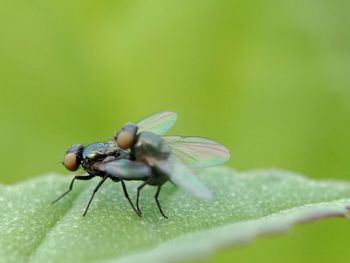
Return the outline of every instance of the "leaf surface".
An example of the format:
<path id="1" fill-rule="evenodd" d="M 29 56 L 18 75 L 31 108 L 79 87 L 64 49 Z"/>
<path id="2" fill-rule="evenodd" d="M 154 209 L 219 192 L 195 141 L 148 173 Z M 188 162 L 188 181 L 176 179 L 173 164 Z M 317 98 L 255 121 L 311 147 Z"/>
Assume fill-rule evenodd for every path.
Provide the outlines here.
<path id="1" fill-rule="evenodd" d="M 77 181 L 72 192 L 53 206 L 49 203 L 68 188 L 71 176 L 51 175 L 42 176 L 9 186 L 0 186 L 0 262 L 96 262 L 103 263 L 126 262 L 166 262 L 190 259 L 196 257 L 203 257 L 223 246 L 234 246 L 243 244 L 259 235 L 286 232 L 293 224 L 333 216 L 347 217 L 347 209 L 350 205 L 350 183 L 341 181 L 315 181 L 290 172 L 275 169 L 238 172 L 228 168 L 213 168 L 201 172 L 198 176 L 214 194 L 213 201 L 205 202 L 194 199 L 168 183 L 164 186 L 160 195 L 160 200 L 164 211 L 169 216 L 169 220 L 161 218 L 153 197 L 157 188 L 147 186 L 141 195 L 141 209 L 144 214 L 143 219 L 136 216 L 123 196 L 121 185 L 110 181 L 104 184 L 96 196 L 86 217 L 81 217 L 98 178 L 87 182 Z M 136 194 L 136 188 L 141 182 L 128 182 L 127 186 L 134 201 Z"/>

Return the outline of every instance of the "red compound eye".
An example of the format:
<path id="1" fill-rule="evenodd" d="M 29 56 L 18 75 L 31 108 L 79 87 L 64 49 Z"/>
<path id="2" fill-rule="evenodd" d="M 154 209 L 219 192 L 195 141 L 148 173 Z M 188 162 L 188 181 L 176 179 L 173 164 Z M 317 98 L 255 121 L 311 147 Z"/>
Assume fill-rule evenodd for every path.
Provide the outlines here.
<path id="1" fill-rule="evenodd" d="M 66 169 L 68 169 L 70 171 L 76 171 L 78 168 L 80 164 L 80 163 L 76 154 L 74 153 L 67 153 L 64 158 L 64 162 L 63 163 Z"/>
<path id="2" fill-rule="evenodd" d="M 121 130 L 117 135 L 117 136 L 116 140 L 118 145 L 120 148 L 125 150 L 130 148 L 132 145 L 134 141 L 135 135 L 130 132 L 123 130 Z"/>

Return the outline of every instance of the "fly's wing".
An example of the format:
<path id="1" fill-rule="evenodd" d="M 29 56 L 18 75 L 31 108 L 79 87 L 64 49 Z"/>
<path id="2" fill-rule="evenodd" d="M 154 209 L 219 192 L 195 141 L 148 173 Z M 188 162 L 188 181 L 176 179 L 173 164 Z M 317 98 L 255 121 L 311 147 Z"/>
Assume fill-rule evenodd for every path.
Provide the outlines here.
<path id="1" fill-rule="evenodd" d="M 148 178 L 151 174 L 151 168 L 147 165 L 141 162 L 125 160 L 126 159 L 122 159 L 113 161 L 109 162 L 103 163 L 98 164 L 98 168 L 113 178 L 124 180 L 143 180 Z"/>
<path id="2" fill-rule="evenodd" d="M 199 137 L 168 136 L 162 136 L 163 140 L 171 147 L 172 153 L 177 160 L 185 164 L 191 168 L 201 168 L 213 166 L 221 164 L 229 160 L 230 158 L 230 151 L 224 146 L 219 143 L 205 138 Z"/>
<path id="3" fill-rule="evenodd" d="M 142 120 L 137 123 L 138 128 L 138 132 L 147 131 L 153 132 L 154 133 L 158 135 L 164 135 L 175 123 L 177 119 L 177 114 L 173 112 L 168 111 L 164 111 L 153 115 L 146 118 Z"/>
<path id="4" fill-rule="evenodd" d="M 157 160 L 154 165 L 158 169 L 169 177 L 172 182 L 184 190 L 196 197 L 205 200 L 209 200 L 212 198 L 212 194 L 208 188 L 193 174 L 191 170 L 181 163 L 176 161 L 172 158 L 165 160 Z"/>

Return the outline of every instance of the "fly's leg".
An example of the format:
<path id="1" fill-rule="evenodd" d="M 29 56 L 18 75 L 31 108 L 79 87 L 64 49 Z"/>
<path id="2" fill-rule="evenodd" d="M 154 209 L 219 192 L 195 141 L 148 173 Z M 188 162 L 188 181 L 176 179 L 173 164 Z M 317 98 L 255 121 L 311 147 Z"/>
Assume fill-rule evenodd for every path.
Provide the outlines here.
<path id="1" fill-rule="evenodd" d="M 100 163 L 96 165 L 99 171 L 103 171 L 114 181 L 118 182 L 121 181 L 125 197 L 127 198 L 130 204 L 136 213 L 141 217 L 142 213 L 139 208 L 139 198 L 140 190 L 147 184 L 144 183 L 138 187 L 137 198 L 137 210 L 130 199 L 123 181 L 126 180 L 134 180 L 143 181 L 147 180 L 152 176 L 152 172 L 151 167 L 144 163 L 143 162 L 133 161 L 122 159 L 124 160 L 117 160 L 104 163 Z"/>
<path id="2" fill-rule="evenodd" d="M 53 203 L 50 204 L 53 204 L 60 200 L 62 198 L 67 194 L 73 189 L 73 185 L 75 180 L 89 180 L 93 178 L 94 177 L 96 176 L 92 175 L 89 175 L 85 176 L 77 175 L 79 176 L 75 176 L 72 180 L 70 184 L 69 189 L 58 197 L 58 198 L 51 202 Z"/>
<path id="3" fill-rule="evenodd" d="M 141 213 L 136 209 L 129 196 L 127 189 L 123 180 L 121 180 L 121 182 L 124 194 L 126 198 L 129 202 L 132 208 L 137 215 L 141 217 Z"/>
<path id="4" fill-rule="evenodd" d="M 93 191 L 93 193 L 84 212 L 83 215 L 84 216 L 85 216 L 93 199 L 96 193 L 104 182 L 105 182 L 108 177 L 107 175 L 105 176 L 104 176 L 100 182 L 98 184 Z"/>
<path id="5" fill-rule="evenodd" d="M 137 189 L 137 194 L 136 205 L 137 209 L 140 214 L 141 216 L 142 214 L 142 213 L 139 207 L 139 198 L 140 192 L 142 189 L 146 184 L 145 181 L 144 183 L 140 185 Z"/>
<path id="6" fill-rule="evenodd" d="M 155 199 L 159 210 L 163 217 L 167 219 L 169 218 L 164 214 L 164 213 L 162 209 L 159 201 L 158 198 L 161 188 L 161 185 L 159 185 L 157 191 L 155 195 Z"/>

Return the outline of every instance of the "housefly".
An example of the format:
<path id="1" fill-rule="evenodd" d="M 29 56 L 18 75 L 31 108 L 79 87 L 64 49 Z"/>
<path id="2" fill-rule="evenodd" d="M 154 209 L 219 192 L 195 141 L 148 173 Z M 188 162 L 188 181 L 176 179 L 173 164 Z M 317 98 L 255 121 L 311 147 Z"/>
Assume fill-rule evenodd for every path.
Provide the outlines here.
<path id="1" fill-rule="evenodd" d="M 133 180 L 142 180 L 143 182 L 137 189 L 136 207 L 139 214 L 142 214 L 139 205 L 139 198 L 141 189 L 146 185 L 157 186 L 155 198 L 158 208 L 163 217 L 167 218 L 162 209 L 158 198 L 162 185 L 168 181 L 173 183 L 196 197 L 206 200 L 212 198 L 212 194 L 204 184 L 199 181 L 192 171 L 192 169 L 209 167 L 221 164 L 230 159 L 230 152 L 226 147 L 215 141 L 200 137 L 190 136 L 165 136 L 165 133 L 173 126 L 177 119 L 176 113 L 172 112 L 161 112 L 135 123 L 127 123 L 118 131 L 114 137 L 115 142 L 121 149 L 129 152 L 129 159 L 134 161 L 127 164 L 143 163 L 147 165 L 152 172 L 148 175 L 139 173 L 139 179 L 137 176 L 130 174 Z M 102 169 L 107 173 L 117 177 L 119 170 L 119 160 L 101 164 Z"/>
<path id="2" fill-rule="evenodd" d="M 102 178 L 94 190 L 83 215 L 85 216 L 96 193 L 102 185 L 108 178 L 115 182 L 121 182 L 124 195 L 137 215 L 142 215 L 139 205 L 140 192 L 145 185 L 157 186 L 155 200 L 162 217 L 167 218 L 162 209 L 158 199 L 161 188 L 168 180 L 196 197 L 206 200 L 211 199 L 212 195 L 206 186 L 198 180 L 192 172 L 193 168 L 204 168 L 222 164 L 230 158 L 230 152 L 226 147 L 214 141 L 202 137 L 184 136 L 165 136 L 166 132 L 176 123 L 177 115 L 173 112 L 166 111 L 155 114 L 136 123 L 127 123 L 118 131 L 112 139 L 106 142 L 98 142 L 86 145 L 77 144 L 70 147 L 64 158 L 63 164 L 69 171 L 75 171 L 81 166 L 89 175 L 76 175 L 71 182 L 68 190 L 51 203 L 55 203 L 72 190 L 75 180 L 89 180 L 97 176 Z M 136 209 L 130 198 L 124 181 L 138 180 L 143 182 L 137 189 Z"/>
<path id="3" fill-rule="evenodd" d="M 145 165 L 145 164 L 133 162 L 129 160 L 131 154 L 119 148 L 114 141 L 111 140 L 106 142 L 95 142 L 87 145 L 77 144 L 70 147 L 66 153 L 64 159 L 63 164 L 68 171 L 75 171 L 81 166 L 89 175 L 76 175 L 72 180 L 67 191 L 62 194 L 52 202 L 53 205 L 72 190 L 75 180 L 89 180 L 97 176 L 101 177 L 101 180 L 95 188 L 86 208 L 83 214 L 85 216 L 96 193 L 104 182 L 109 178 L 115 182 L 121 182 L 123 191 L 126 198 L 135 212 L 140 215 L 138 211 L 133 204 L 129 196 L 124 180 L 132 180 L 128 177 L 125 177 L 125 174 L 128 175 L 132 174 L 136 176 L 144 175 L 145 176 L 151 173 L 150 168 Z M 106 172 L 101 169 L 103 164 L 116 161 L 118 159 L 118 176 Z"/>

